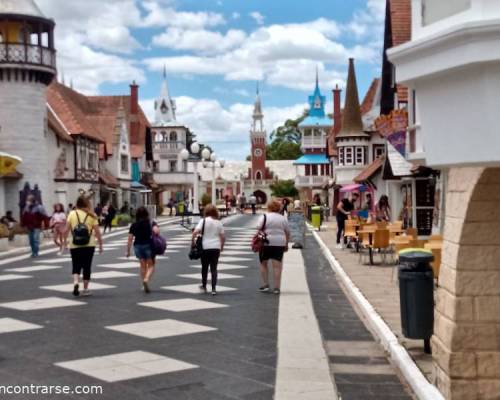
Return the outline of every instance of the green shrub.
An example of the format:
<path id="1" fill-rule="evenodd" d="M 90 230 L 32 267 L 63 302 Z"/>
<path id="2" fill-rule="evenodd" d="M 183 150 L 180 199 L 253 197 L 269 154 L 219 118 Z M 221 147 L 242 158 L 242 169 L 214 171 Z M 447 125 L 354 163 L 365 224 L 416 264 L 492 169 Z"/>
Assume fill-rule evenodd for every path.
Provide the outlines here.
<path id="1" fill-rule="evenodd" d="M 212 202 L 211 196 L 206 193 L 205 192 L 202 196 L 201 201 L 202 206 L 204 207 Z"/>
<path id="2" fill-rule="evenodd" d="M 130 215 L 128 214 L 118 214 L 116 217 L 116 225 L 119 226 L 125 226 L 129 225 L 132 221 L 132 219 Z"/>

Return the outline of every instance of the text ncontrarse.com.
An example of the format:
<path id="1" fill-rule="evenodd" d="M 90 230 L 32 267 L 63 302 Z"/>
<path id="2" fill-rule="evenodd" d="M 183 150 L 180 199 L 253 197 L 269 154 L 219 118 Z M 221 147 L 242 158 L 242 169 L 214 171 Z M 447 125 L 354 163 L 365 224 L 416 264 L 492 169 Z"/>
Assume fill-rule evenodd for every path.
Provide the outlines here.
<path id="1" fill-rule="evenodd" d="M 84 385 L 80 386 L 58 385 L 38 385 L 33 384 L 29 385 L 0 385 L 0 395 L 10 394 L 11 395 L 31 394 L 35 395 L 42 394 L 51 394 L 55 395 L 64 394 L 73 394 L 77 395 L 84 394 L 102 394 L 103 390 L 102 386 L 97 386 Z"/>

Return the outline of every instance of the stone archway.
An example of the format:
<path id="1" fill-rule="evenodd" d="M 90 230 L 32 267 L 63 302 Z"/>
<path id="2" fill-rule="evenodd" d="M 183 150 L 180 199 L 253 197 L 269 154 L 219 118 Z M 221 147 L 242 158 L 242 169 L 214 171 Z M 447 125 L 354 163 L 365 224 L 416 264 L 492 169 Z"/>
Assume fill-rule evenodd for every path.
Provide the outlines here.
<path id="1" fill-rule="evenodd" d="M 453 168 L 449 171 L 448 178 L 446 200 L 443 256 L 436 299 L 435 326 L 433 340 L 434 368 L 437 387 L 447 399 L 462 400 L 500 399 L 500 168 L 468 168 Z"/>
<path id="2" fill-rule="evenodd" d="M 267 204 L 267 194 L 264 192 L 260 190 L 258 190 L 254 192 L 254 195 L 257 199 L 257 203 L 260 204 Z"/>

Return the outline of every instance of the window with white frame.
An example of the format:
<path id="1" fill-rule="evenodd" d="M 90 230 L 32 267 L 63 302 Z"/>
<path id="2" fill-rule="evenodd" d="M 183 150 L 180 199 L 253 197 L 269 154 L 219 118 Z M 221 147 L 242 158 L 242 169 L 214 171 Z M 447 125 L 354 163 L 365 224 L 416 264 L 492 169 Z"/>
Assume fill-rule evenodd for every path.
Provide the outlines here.
<path id="1" fill-rule="evenodd" d="M 339 162 L 339 166 L 343 166 L 345 164 L 344 151 L 344 147 L 339 147 L 338 150 Z"/>
<path id="2" fill-rule="evenodd" d="M 352 165 L 354 164 L 353 153 L 353 147 L 345 147 L 344 153 L 345 165 Z"/>
<path id="3" fill-rule="evenodd" d="M 358 165 L 363 165 L 365 164 L 364 149 L 363 147 L 359 146 L 355 148 L 356 155 L 355 164 Z"/>
<path id="4" fill-rule="evenodd" d="M 96 170 L 96 152 L 91 150 L 90 152 L 89 150 L 88 161 L 88 170 Z"/>
<path id="5" fill-rule="evenodd" d="M 385 153 L 385 145 L 381 144 L 376 144 L 374 145 L 373 146 L 373 159 L 375 160 L 378 158 L 382 157 Z"/>
<path id="6" fill-rule="evenodd" d="M 170 172 L 177 172 L 177 162 L 176 160 L 172 160 L 170 161 L 169 162 L 169 168 Z"/>
<path id="7" fill-rule="evenodd" d="M 128 173 L 129 169 L 129 159 L 128 155 L 121 155 L 121 160 L 120 158 L 121 164 L 121 172 L 124 173 Z"/>

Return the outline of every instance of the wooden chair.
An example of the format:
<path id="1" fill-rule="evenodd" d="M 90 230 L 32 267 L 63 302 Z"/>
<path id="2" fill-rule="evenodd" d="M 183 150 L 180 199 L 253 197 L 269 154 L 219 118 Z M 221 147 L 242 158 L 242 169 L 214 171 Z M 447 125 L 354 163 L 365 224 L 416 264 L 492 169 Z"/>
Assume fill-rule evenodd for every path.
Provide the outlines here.
<path id="1" fill-rule="evenodd" d="M 379 250 L 382 255 L 382 262 L 385 264 L 387 252 L 391 248 L 390 241 L 390 234 L 389 230 L 385 229 L 377 229 L 373 234 L 373 240 L 371 246 L 369 243 L 368 247 L 371 247 L 372 250 Z"/>
<path id="2" fill-rule="evenodd" d="M 424 248 L 427 242 L 426 240 L 412 239 L 410 241 L 410 247 L 413 248 Z"/>
<path id="3" fill-rule="evenodd" d="M 388 225 L 387 221 L 378 221 L 377 223 L 376 221 L 377 228 L 381 229 L 385 229 L 389 226 Z"/>
<path id="4" fill-rule="evenodd" d="M 358 225 L 359 225 L 357 221 L 353 220 L 346 220 L 345 223 L 344 238 L 347 238 L 347 245 L 348 245 L 352 242 L 357 240 L 357 231 L 356 229 Z"/>
<path id="5" fill-rule="evenodd" d="M 407 228 L 406 233 L 407 231 L 407 235 L 412 237 L 414 239 L 418 239 L 418 230 L 415 228 Z"/>

